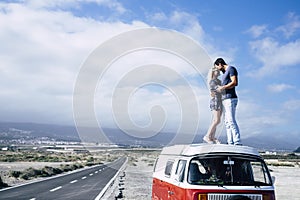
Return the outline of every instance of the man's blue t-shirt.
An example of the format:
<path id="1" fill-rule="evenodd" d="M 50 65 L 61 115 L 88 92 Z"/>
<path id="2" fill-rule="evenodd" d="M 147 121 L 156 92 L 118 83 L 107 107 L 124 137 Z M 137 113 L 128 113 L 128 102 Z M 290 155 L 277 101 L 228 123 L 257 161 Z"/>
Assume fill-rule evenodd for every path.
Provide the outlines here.
<path id="1" fill-rule="evenodd" d="M 231 81 L 230 77 L 232 76 L 236 76 L 237 79 L 238 77 L 238 73 L 235 67 L 231 66 L 230 65 L 224 73 L 222 77 L 222 84 L 223 86 L 231 82 Z M 225 91 L 222 95 L 222 99 L 235 98 L 237 98 L 237 93 L 236 95 L 235 87 L 229 89 L 225 89 Z"/>

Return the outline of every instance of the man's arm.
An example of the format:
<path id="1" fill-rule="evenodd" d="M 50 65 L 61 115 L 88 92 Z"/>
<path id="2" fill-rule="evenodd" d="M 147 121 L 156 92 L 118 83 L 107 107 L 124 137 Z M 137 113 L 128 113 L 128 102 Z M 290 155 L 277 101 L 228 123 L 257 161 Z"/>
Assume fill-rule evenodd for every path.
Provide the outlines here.
<path id="1" fill-rule="evenodd" d="M 230 77 L 231 81 L 231 82 L 223 86 L 221 86 L 217 89 L 219 93 L 220 92 L 221 92 L 226 89 L 230 89 L 238 85 L 238 80 L 237 76 L 232 76 Z"/>

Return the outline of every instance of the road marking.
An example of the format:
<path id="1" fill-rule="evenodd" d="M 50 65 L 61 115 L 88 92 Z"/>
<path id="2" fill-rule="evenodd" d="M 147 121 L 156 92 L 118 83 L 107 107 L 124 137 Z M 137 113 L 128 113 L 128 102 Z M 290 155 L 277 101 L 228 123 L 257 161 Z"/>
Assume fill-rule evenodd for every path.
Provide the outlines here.
<path id="1" fill-rule="evenodd" d="M 89 175 L 89 176 L 93 176 L 93 173 L 92 173 L 90 174 Z"/>
<path id="2" fill-rule="evenodd" d="M 58 186 L 60 187 L 57 187 L 53 189 L 50 190 L 50 192 L 53 192 L 62 188 L 62 186 Z"/>
<path id="3" fill-rule="evenodd" d="M 97 174 L 98 172 L 99 171 L 94 172 Z"/>
<path id="4" fill-rule="evenodd" d="M 71 183 L 76 183 L 77 181 L 78 180 L 74 180 L 69 183 L 73 184 Z"/>
<path id="5" fill-rule="evenodd" d="M 97 196 L 94 200 L 100 200 L 104 194 L 108 189 L 112 183 L 114 180 L 115 182 L 115 180 L 120 172 L 125 169 L 126 163 L 127 165 L 128 158 L 126 158 L 125 162 L 123 164 L 118 170 L 118 171 L 115 175 L 107 184 Z"/>
<path id="6" fill-rule="evenodd" d="M 29 200 L 36 200 L 36 198 L 32 198 Z"/>
<path id="7" fill-rule="evenodd" d="M 88 177 L 85 176 L 83 177 L 82 178 L 82 179 L 86 179 Z"/>

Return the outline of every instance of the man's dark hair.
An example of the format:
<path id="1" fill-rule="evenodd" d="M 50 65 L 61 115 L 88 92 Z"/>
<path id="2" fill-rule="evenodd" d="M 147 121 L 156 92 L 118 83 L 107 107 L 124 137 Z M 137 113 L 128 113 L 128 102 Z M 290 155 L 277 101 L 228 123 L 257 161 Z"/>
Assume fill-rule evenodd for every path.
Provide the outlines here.
<path id="1" fill-rule="evenodd" d="M 214 64 L 215 65 L 219 66 L 217 65 L 221 64 L 222 66 L 227 65 L 223 58 L 217 58 Z"/>

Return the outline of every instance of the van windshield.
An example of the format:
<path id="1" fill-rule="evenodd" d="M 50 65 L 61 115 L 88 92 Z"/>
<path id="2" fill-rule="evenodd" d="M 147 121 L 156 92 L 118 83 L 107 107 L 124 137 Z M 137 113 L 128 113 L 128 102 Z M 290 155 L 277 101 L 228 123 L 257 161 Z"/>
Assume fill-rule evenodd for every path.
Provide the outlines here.
<path id="1" fill-rule="evenodd" d="M 264 161 L 258 158 L 238 156 L 234 155 L 235 156 L 211 156 L 199 157 L 192 159 L 189 165 L 188 178 L 188 183 L 195 185 L 217 185 L 221 186 L 225 185 L 244 186 L 255 186 L 255 187 L 272 185 L 269 172 Z"/>

